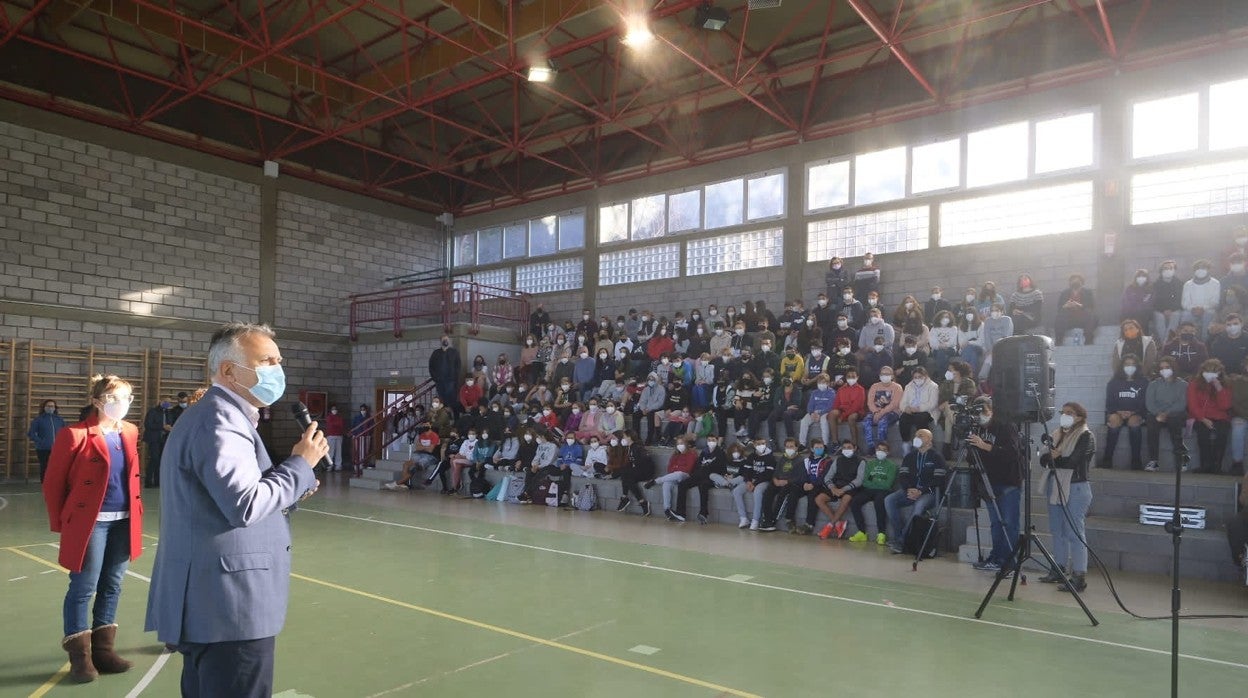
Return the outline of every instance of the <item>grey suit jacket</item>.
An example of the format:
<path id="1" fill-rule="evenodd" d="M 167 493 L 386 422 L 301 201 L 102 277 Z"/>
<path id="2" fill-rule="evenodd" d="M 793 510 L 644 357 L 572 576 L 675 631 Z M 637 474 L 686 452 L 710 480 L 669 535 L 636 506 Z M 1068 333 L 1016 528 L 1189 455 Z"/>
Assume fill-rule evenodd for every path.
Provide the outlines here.
<path id="1" fill-rule="evenodd" d="M 314 471 L 304 459 L 296 456 L 272 466 L 260 437 L 244 410 L 221 387 L 215 386 L 182 414 L 168 438 L 161 462 L 161 526 L 147 608 L 146 631 L 156 631 L 159 641 L 207 643 L 258 639 L 278 635 L 284 623 L 288 596 L 291 554 L 289 517 L 282 512 L 315 486 Z"/>

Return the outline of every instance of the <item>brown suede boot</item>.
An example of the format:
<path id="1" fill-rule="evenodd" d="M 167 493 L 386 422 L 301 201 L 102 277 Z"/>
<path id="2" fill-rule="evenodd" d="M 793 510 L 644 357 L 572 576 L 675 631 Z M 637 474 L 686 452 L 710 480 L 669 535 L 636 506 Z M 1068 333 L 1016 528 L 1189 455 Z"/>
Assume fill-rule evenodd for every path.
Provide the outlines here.
<path id="1" fill-rule="evenodd" d="M 92 631 L 91 646 L 91 658 L 95 667 L 99 672 L 108 674 L 125 672 L 132 667 L 132 662 L 126 660 L 117 655 L 114 650 L 114 645 L 117 628 L 116 623 L 98 627 Z"/>
<path id="2" fill-rule="evenodd" d="M 69 677 L 72 682 L 79 683 L 85 683 L 93 681 L 99 676 L 91 657 L 91 649 L 92 633 L 88 631 L 83 631 L 63 638 L 62 646 L 68 653 L 71 667 Z"/>

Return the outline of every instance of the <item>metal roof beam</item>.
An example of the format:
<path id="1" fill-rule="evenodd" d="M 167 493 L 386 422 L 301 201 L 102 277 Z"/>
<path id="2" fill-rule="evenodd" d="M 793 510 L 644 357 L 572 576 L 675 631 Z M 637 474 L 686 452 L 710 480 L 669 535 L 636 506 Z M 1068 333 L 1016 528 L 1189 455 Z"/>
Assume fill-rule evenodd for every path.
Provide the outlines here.
<path id="1" fill-rule="evenodd" d="M 939 99 L 937 92 L 926 78 L 911 55 L 898 40 L 880 16 L 867 0 L 846 0 L 847 4 L 855 11 L 910 73 L 929 95 L 935 99 Z"/>

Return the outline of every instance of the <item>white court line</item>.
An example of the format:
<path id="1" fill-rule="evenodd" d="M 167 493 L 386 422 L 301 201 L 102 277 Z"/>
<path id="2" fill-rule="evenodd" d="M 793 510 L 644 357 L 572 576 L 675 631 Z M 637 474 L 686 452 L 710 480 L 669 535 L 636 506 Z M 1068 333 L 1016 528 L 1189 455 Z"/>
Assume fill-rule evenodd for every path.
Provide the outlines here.
<path id="1" fill-rule="evenodd" d="M 884 609 L 972 623 L 1013 630 L 1166 656 L 1170 656 L 1170 651 L 1122 643 L 952 614 L 845 597 L 818 592 L 772 585 L 753 581 L 733 581 L 723 577 L 690 571 L 580 553 L 451 531 L 318 510 L 301 508 L 301 511 L 339 518 L 383 525 L 497 544 L 656 571 L 807 596 Z M 1181 658 L 1248 670 L 1248 664 L 1180 653 Z"/>
<path id="2" fill-rule="evenodd" d="M 8 506 L 8 500 L 4 497 L 0 497 L 0 510 L 2 510 Z"/>
<path id="3" fill-rule="evenodd" d="M 173 652 L 166 648 L 144 675 L 136 686 L 127 694 L 125 698 L 137 698 L 147 687 L 154 679 L 171 657 Z"/>

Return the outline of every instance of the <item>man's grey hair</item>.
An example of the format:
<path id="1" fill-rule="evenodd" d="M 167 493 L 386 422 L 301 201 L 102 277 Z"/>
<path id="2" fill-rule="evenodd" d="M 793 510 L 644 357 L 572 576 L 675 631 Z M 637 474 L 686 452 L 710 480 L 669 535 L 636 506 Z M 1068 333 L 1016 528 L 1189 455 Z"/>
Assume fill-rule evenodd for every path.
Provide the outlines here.
<path id="1" fill-rule="evenodd" d="M 266 324 L 260 324 L 233 322 L 223 326 L 212 335 L 208 356 L 208 372 L 210 376 L 216 375 L 221 365 L 226 362 L 242 363 L 245 359 L 240 343 L 241 338 L 251 334 L 260 334 L 271 339 L 275 339 L 275 332 Z"/>

